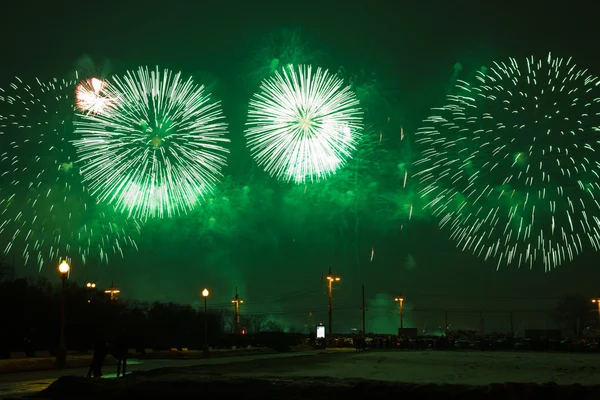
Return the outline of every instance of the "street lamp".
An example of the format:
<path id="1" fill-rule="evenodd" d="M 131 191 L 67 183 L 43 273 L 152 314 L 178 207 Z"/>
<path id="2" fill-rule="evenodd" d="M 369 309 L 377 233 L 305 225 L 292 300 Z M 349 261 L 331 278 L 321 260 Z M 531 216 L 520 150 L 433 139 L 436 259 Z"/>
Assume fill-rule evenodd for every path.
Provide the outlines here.
<path id="1" fill-rule="evenodd" d="M 597 299 L 591 299 L 592 303 L 596 303 L 598 307 L 598 311 L 599 321 L 600 319 L 600 298 L 595 298 Z"/>
<path id="2" fill-rule="evenodd" d="M 405 299 L 404 298 L 404 297 L 399 296 L 401 297 L 397 297 L 393 300 L 399 303 L 400 317 L 400 328 L 403 329 L 403 303 Z"/>
<path id="3" fill-rule="evenodd" d="M 333 312 L 332 299 L 333 283 L 336 283 L 342 280 L 341 279 L 340 276 L 332 273 L 331 269 L 330 267 L 328 274 L 325 276 L 328 282 L 328 311 L 329 333 L 329 341 L 332 345 L 333 334 L 332 323 L 332 310 Z"/>
<path id="4" fill-rule="evenodd" d="M 241 298 L 240 300 L 237 290 L 237 286 L 236 288 L 235 297 L 232 301 L 234 305 L 234 333 L 239 335 L 240 331 L 240 322 L 239 309 L 239 305 L 244 302 Z"/>
<path id="5" fill-rule="evenodd" d="M 202 296 L 204 297 L 204 350 L 205 356 L 208 355 L 208 341 L 207 337 L 208 333 L 207 328 L 207 317 L 208 319 L 207 310 L 207 299 L 209 295 L 209 291 L 205 288 L 202 292 Z"/>
<path id="6" fill-rule="evenodd" d="M 61 303 L 60 328 L 59 348 L 57 352 L 56 362 L 59 367 L 63 367 L 66 366 L 66 350 L 64 334 L 65 326 L 65 308 L 66 296 L 65 289 L 66 281 L 70 268 L 70 267 L 66 260 L 63 260 L 58 268 L 61 275 L 62 282 Z"/>
<path id="7" fill-rule="evenodd" d="M 89 303 L 91 303 L 92 299 L 95 298 L 95 292 L 96 284 L 93 282 L 88 282 L 86 285 L 87 288 L 92 291 L 89 295 L 89 297 L 87 301 Z"/>
<path id="8" fill-rule="evenodd" d="M 104 292 L 107 294 L 109 294 L 109 299 L 112 300 L 117 300 L 117 298 L 115 295 L 120 293 L 120 290 L 114 286 L 114 280 L 110 288 L 105 290 Z"/>

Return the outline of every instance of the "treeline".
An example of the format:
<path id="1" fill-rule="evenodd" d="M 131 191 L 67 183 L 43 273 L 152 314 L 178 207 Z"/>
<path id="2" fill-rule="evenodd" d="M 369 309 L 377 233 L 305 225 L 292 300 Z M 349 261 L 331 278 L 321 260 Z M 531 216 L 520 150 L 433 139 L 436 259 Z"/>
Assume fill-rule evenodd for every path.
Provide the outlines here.
<path id="1" fill-rule="evenodd" d="M 92 348 L 92 344 L 96 337 L 103 335 L 109 342 L 119 336 L 126 337 L 131 347 L 140 349 L 147 348 L 162 349 L 186 347 L 200 349 L 204 343 L 204 321 L 207 317 L 208 344 L 214 345 L 223 342 L 224 333 L 232 319 L 230 315 L 221 311 L 210 311 L 206 314 L 187 305 L 156 302 L 152 303 L 112 299 L 107 294 L 94 288 L 88 288 L 66 280 L 65 323 L 65 343 L 68 350 L 85 351 Z M 6 357 L 12 352 L 55 351 L 59 344 L 61 308 L 61 286 L 50 282 L 44 278 L 20 278 L 0 281 L 0 313 L 2 320 L 0 324 L 0 357 Z"/>

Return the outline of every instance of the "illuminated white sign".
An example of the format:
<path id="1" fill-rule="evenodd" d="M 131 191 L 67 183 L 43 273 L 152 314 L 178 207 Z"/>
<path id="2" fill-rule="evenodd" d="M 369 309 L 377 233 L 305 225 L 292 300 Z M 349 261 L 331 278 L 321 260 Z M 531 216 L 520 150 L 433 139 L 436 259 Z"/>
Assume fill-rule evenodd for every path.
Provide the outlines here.
<path id="1" fill-rule="evenodd" d="M 325 326 L 317 326 L 317 331 L 316 336 L 318 339 L 321 338 L 325 338 Z"/>

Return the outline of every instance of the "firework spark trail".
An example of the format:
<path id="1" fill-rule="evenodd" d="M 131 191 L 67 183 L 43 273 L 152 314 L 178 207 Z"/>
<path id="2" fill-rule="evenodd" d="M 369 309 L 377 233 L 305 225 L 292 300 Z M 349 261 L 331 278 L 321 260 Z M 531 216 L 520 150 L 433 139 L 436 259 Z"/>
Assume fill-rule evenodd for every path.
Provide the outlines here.
<path id="1" fill-rule="evenodd" d="M 494 63 L 493 67 L 479 72 L 473 82 L 457 81 L 455 93 L 447 97 L 448 104 L 434 110 L 417 134 L 417 142 L 423 149 L 422 159 L 414 165 L 420 170 L 416 175 L 423 187 L 420 193 L 430 211 L 439 218 L 441 227 L 449 229 L 459 248 L 487 259 L 495 259 L 498 267 L 511 264 L 532 266 L 541 263 L 547 271 L 571 260 L 588 246 L 596 250 L 600 249 L 600 205 L 597 199 L 600 177 L 600 113 L 600 79 L 579 68 L 570 60 L 549 56 L 543 59 L 528 58 L 520 62 L 511 58 L 508 63 Z"/>
<path id="2" fill-rule="evenodd" d="M 362 132 L 362 112 L 355 94 L 336 76 L 318 68 L 314 74 L 310 66 L 289 66 L 263 82 L 259 91 L 250 101 L 246 133 L 247 143 L 254 158 L 270 175 L 278 179 L 300 183 L 317 181 L 327 178 L 344 165 L 353 152 Z"/>
<path id="3" fill-rule="evenodd" d="M 74 111 L 73 96 L 76 81 L 55 79 L 48 82 L 37 80 L 28 84 L 16 78 L 6 89 L 0 89 L 0 141 L 2 145 L 0 153 L 0 239 L 2 250 L 6 255 L 12 254 L 22 256 L 26 264 L 35 263 L 40 270 L 49 263 L 65 258 L 71 260 L 78 256 L 76 261 L 84 263 L 91 258 L 108 263 L 110 253 L 123 255 L 124 247 L 136 247 L 132 234 L 139 231 L 139 225 L 134 221 L 112 219 L 110 212 L 97 207 L 85 190 L 71 157 L 72 149 L 68 142 L 72 133 L 71 119 Z"/>
<path id="4" fill-rule="evenodd" d="M 141 68 L 135 72 L 129 71 L 123 78 L 115 77 L 105 89 L 105 95 L 116 100 L 116 105 L 98 114 L 80 115 L 75 129 L 81 136 L 74 144 L 80 159 L 84 182 L 89 185 L 90 192 L 101 201 L 112 205 L 131 216 L 143 219 L 150 217 L 169 217 L 184 214 L 193 209 L 204 195 L 211 192 L 214 185 L 220 180 L 228 151 L 224 146 L 227 142 L 227 126 L 219 103 L 211 101 L 203 86 L 196 85 L 191 78 L 184 82 L 179 73 Z"/>

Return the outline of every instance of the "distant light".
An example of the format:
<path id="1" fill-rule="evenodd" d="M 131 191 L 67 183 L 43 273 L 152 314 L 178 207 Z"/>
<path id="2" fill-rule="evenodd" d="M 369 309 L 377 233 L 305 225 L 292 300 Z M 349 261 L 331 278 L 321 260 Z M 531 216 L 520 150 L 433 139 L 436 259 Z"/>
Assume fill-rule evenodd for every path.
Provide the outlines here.
<path id="1" fill-rule="evenodd" d="M 64 275 L 65 275 L 69 272 L 70 268 L 69 264 L 65 261 L 67 260 L 63 260 L 61 264 L 59 266 L 59 272 Z"/>
<path id="2" fill-rule="evenodd" d="M 208 297 L 209 296 L 209 292 L 208 289 L 205 288 L 202 292 L 202 296 L 204 297 Z"/>

